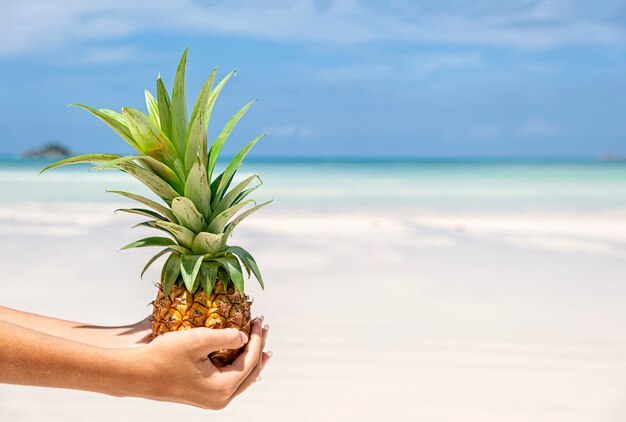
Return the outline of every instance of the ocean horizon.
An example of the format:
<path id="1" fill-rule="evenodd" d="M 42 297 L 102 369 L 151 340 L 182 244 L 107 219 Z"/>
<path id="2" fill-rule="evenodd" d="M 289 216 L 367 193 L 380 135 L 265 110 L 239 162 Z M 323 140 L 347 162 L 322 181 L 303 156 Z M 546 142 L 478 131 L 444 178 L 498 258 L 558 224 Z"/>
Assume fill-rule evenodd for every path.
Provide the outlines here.
<path id="1" fill-rule="evenodd" d="M 250 155 L 244 160 L 248 162 L 289 162 L 304 163 L 308 162 L 317 163 L 321 162 L 354 163 L 485 163 L 544 163 L 548 164 L 567 163 L 598 163 L 621 164 L 626 163 L 626 154 L 603 153 L 601 154 L 583 154 L 569 155 L 565 154 L 555 155 L 430 155 L 410 156 L 378 155 L 374 156 L 319 155 Z M 17 153 L 0 153 L 0 163 L 16 162 L 51 163 L 58 160 L 57 158 L 35 157 L 27 157 Z M 219 162 L 226 162 L 234 157 L 224 152 L 218 159 Z M 112 152 L 112 154 L 128 155 L 128 152 Z M 83 154 L 83 152 L 72 152 L 71 156 Z"/>

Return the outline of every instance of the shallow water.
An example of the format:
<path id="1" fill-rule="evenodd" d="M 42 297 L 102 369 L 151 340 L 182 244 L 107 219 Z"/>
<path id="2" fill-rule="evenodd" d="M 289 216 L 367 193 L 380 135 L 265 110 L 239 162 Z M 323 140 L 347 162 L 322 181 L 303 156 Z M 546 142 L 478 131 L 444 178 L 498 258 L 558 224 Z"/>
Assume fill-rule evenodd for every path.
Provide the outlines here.
<path id="1" fill-rule="evenodd" d="M 254 173 L 260 174 L 265 184 L 255 196 L 260 200 L 275 197 L 274 208 L 282 209 L 351 210 L 409 210 L 420 209 L 450 211 L 512 211 L 533 210 L 567 211 L 572 210 L 596 211 L 626 208 L 626 162 L 606 162 L 591 160 L 498 160 L 477 159 L 469 160 L 358 161 L 354 160 L 250 160 L 240 169 L 239 178 Z M 108 202 L 117 200 L 114 195 L 106 193 L 107 188 L 147 193 L 145 188 L 129 176 L 115 171 L 88 172 L 89 166 L 73 166 L 57 169 L 38 175 L 47 162 L 42 160 L 25 160 L 4 158 L 0 160 L 0 202 L 43 201 L 76 202 Z"/>

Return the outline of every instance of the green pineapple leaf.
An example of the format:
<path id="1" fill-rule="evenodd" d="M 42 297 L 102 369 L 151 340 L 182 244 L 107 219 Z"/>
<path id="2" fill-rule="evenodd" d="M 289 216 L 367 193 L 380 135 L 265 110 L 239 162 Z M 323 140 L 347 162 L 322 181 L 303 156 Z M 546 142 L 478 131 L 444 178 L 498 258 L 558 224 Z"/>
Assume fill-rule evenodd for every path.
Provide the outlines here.
<path id="1" fill-rule="evenodd" d="M 202 232 L 197 234 L 193 241 L 191 249 L 196 253 L 200 253 L 205 255 L 205 257 L 213 256 L 222 251 L 223 239 L 223 234 L 215 234 L 206 232 Z"/>
<path id="2" fill-rule="evenodd" d="M 160 125 L 161 129 L 170 140 L 172 140 L 172 126 L 171 105 L 171 101 L 168 93 L 166 89 L 160 76 L 159 76 L 156 83 L 157 89 L 158 108 L 159 112 Z"/>
<path id="3" fill-rule="evenodd" d="M 186 255 L 191 254 L 191 251 L 189 249 L 179 245 L 170 245 L 166 248 L 169 250 L 173 252 L 176 252 L 182 255 Z"/>
<path id="4" fill-rule="evenodd" d="M 201 112 L 206 114 L 206 109 L 208 105 L 213 84 L 217 70 L 216 66 L 212 71 L 207 79 L 203 85 L 197 97 L 190 119 L 190 123 L 192 126 L 194 122 L 199 121 L 203 122 L 204 118 L 198 117 Z M 191 127 L 189 130 L 191 134 Z"/>
<path id="5" fill-rule="evenodd" d="M 168 231 L 160 227 L 158 227 L 153 224 L 156 221 L 152 220 L 148 220 L 150 221 L 146 221 L 139 223 L 138 223 L 131 227 L 132 228 L 145 227 L 154 228 L 159 230 L 170 235 L 171 235 Z"/>
<path id="6" fill-rule="evenodd" d="M 215 207 L 212 214 L 216 216 L 228 208 L 237 203 L 237 199 L 241 193 L 243 193 L 245 188 L 255 179 L 259 179 L 259 185 L 256 186 L 248 190 L 248 193 L 259 187 L 263 183 L 258 175 L 254 174 L 255 175 L 250 176 L 239 183 L 233 188 L 228 191 Z"/>
<path id="7" fill-rule="evenodd" d="M 207 106 L 208 111 L 205 122 L 204 121 L 205 127 L 205 131 L 208 130 L 209 120 L 210 122 L 210 116 L 215 103 L 220 93 L 225 85 L 232 76 L 236 74 L 235 69 L 226 75 L 217 85 L 211 92 L 209 102 Z"/>
<path id="8" fill-rule="evenodd" d="M 145 216 L 150 218 L 154 218 L 158 220 L 165 221 L 167 221 L 167 218 L 156 212 L 151 210 L 135 208 L 130 208 L 132 209 L 118 209 L 114 211 L 115 213 L 119 212 L 123 212 L 133 214 Z"/>
<path id="9" fill-rule="evenodd" d="M 182 255 L 180 263 L 180 269 L 184 284 L 188 290 L 193 292 L 194 283 L 199 272 L 201 265 L 203 261 L 203 255 Z"/>
<path id="10" fill-rule="evenodd" d="M 120 113 L 116 111 L 104 108 L 99 108 L 101 109 L 96 110 L 110 117 L 115 120 L 123 126 L 126 126 L 126 123 L 121 113 Z"/>
<path id="11" fill-rule="evenodd" d="M 219 185 L 224 174 L 224 172 L 222 172 L 212 181 L 210 183 L 211 196 L 212 198 L 211 203 L 211 207 L 215 209 L 215 204 L 221 200 L 221 198 L 217 198 L 217 189 Z"/>
<path id="12" fill-rule="evenodd" d="M 223 233 L 225 227 L 229 220 L 235 216 L 242 208 L 249 204 L 254 203 L 254 200 L 246 200 L 227 209 L 216 216 L 210 223 L 207 228 L 207 231 L 211 233 Z"/>
<path id="13" fill-rule="evenodd" d="M 143 154 L 143 151 L 134 139 L 128 127 L 116 116 L 112 110 L 105 109 L 97 110 L 86 105 L 82 104 L 72 104 L 69 106 L 76 106 L 82 108 L 97 117 L 112 129 L 134 149 Z"/>
<path id="14" fill-rule="evenodd" d="M 175 77 L 172 95 L 171 108 L 172 130 L 172 141 L 179 154 L 180 158 L 185 156 L 187 135 L 187 116 L 185 90 L 185 73 L 188 48 L 186 48 L 179 63 Z"/>
<path id="15" fill-rule="evenodd" d="M 148 116 L 138 110 L 127 108 L 123 108 L 122 113 L 129 129 L 134 139 L 144 152 L 144 153 L 164 163 L 174 169 L 182 169 L 182 163 L 175 148 L 167 137 L 160 128 L 153 123 Z M 181 180 L 183 175 L 181 174 Z"/>
<path id="16" fill-rule="evenodd" d="M 187 139 L 185 161 L 185 167 L 188 174 L 196 160 L 197 155 L 201 155 L 203 163 L 207 154 L 207 130 L 206 123 L 208 120 L 211 110 L 208 106 L 210 101 L 211 90 L 217 68 L 215 68 L 203 86 L 198 96 L 191 116 Z"/>
<path id="17" fill-rule="evenodd" d="M 241 267 L 245 269 L 247 276 L 248 280 L 251 276 L 251 271 L 248 265 L 237 255 L 235 255 L 240 263 Z"/>
<path id="18" fill-rule="evenodd" d="M 259 135 L 243 147 L 235 156 L 228 165 L 224 171 L 220 180 L 219 184 L 217 188 L 216 196 L 217 200 L 214 197 L 214 200 L 219 201 L 222 197 L 223 192 L 227 190 L 234 175 L 237 170 L 241 164 L 243 160 L 249 151 L 255 144 L 259 140 L 266 135 Z"/>
<path id="19" fill-rule="evenodd" d="M 236 204 L 240 202 L 244 199 L 252 192 L 261 186 L 261 184 L 260 184 L 245 190 L 238 195 L 233 202 L 233 204 Z"/>
<path id="20" fill-rule="evenodd" d="M 119 169 L 133 176 L 169 204 L 172 200 L 178 196 L 178 193 L 167 183 L 153 172 L 152 170 L 144 168 L 132 162 L 124 162 L 117 165 Z"/>
<path id="21" fill-rule="evenodd" d="M 107 192 L 114 193 L 123 196 L 141 203 L 153 209 L 162 215 L 166 217 L 169 221 L 174 223 L 178 223 L 178 220 L 170 209 L 156 202 L 149 199 L 136 194 L 131 193 L 122 191 L 112 190 L 107 190 Z"/>
<path id="22" fill-rule="evenodd" d="M 127 162 L 137 161 L 139 157 L 144 157 L 140 156 L 134 155 L 136 156 L 122 156 L 92 167 L 90 170 L 93 171 L 97 171 L 107 169 L 117 169 L 117 164 Z"/>
<path id="23" fill-rule="evenodd" d="M 242 295 L 244 295 L 244 280 L 243 276 L 239 262 L 233 254 L 223 258 L 212 258 L 214 261 L 219 262 L 224 269 L 225 269 L 233 283 L 238 292 Z"/>
<path id="24" fill-rule="evenodd" d="M 121 157 L 122 156 L 111 154 L 84 154 L 60 160 L 47 166 L 41 170 L 39 174 L 56 167 L 73 164 L 96 163 L 107 162 Z"/>
<path id="25" fill-rule="evenodd" d="M 219 266 L 219 263 L 213 262 L 202 262 L 199 276 L 202 287 L 206 294 L 210 295 L 212 291 L 216 281 Z"/>
<path id="26" fill-rule="evenodd" d="M 119 164 L 127 162 L 133 162 L 138 161 L 151 170 L 164 180 L 168 182 L 177 192 L 181 193 L 183 190 L 182 184 L 174 171 L 166 165 L 152 157 L 140 155 L 141 156 L 126 156 L 117 158 L 93 167 L 90 169 L 96 171 L 108 169 L 117 169 Z"/>
<path id="27" fill-rule="evenodd" d="M 167 249 L 165 249 L 159 252 L 150 259 L 144 267 L 140 275 L 140 278 L 142 278 L 142 280 L 145 273 L 148 269 L 157 259 L 166 254 L 172 252 Z"/>
<path id="28" fill-rule="evenodd" d="M 160 128 L 161 127 L 159 113 L 158 102 L 151 93 L 147 90 L 145 90 L 145 98 L 146 104 L 150 118 L 154 125 Z"/>
<path id="29" fill-rule="evenodd" d="M 175 282 L 179 275 L 181 270 L 180 261 L 180 255 L 176 253 L 172 253 L 167 260 L 164 266 L 162 271 L 161 282 L 163 286 L 165 294 L 169 295 L 171 292 Z"/>
<path id="30" fill-rule="evenodd" d="M 181 225 L 197 233 L 202 231 L 206 224 L 204 218 L 197 209 L 192 201 L 188 198 L 179 196 L 173 199 L 171 207 L 173 212 L 177 218 Z"/>
<path id="31" fill-rule="evenodd" d="M 209 91 L 208 103 L 206 105 L 204 114 L 201 117 L 203 118 L 197 123 L 202 123 L 202 126 L 198 126 L 195 130 L 197 134 L 198 133 L 202 133 L 206 135 L 213 107 L 220 93 L 225 85 L 232 76 L 236 74 L 234 70 L 229 73 L 218 83 L 216 87 Z M 204 158 L 207 154 L 206 143 L 206 138 L 204 144 L 204 149 L 202 150 Z M 211 179 L 212 170 L 208 172 L 209 176 L 208 179 Z M 203 96 L 207 93 L 201 93 L 202 98 Z M 192 115 L 192 122 L 195 116 Z M 203 126 L 203 131 L 200 130 Z M 199 111 L 196 113 L 199 115 Z M 218 153 L 219 156 L 219 150 Z"/>
<path id="32" fill-rule="evenodd" d="M 208 168 L 207 172 L 210 178 L 211 178 L 220 153 L 226 141 L 237 123 L 247 111 L 257 100 L 253 100 L 243 107 L 231 117 L 224 127 L 221 132 L 213 143 L 210 150 L 209 155 Z"/>
<path id="33" fill-rule="evenodd" d="M 232 232 L 237 225 L 246 218 L 253 213 L 257 211 L 272 202 L 274 201 L 272 200 L 266 202 L 249 209 L 238 216 L 229 223 L 226 227 L 224 233 L 225 236 L 223 241 L 227 241 L 228 237 L 232 234 Z"/>
<path id="34" fill-rule="evenodd" d="M 160 237 L 149 237 L 131 243 L 121 248 L 120 250 L 124 250 L 134 248 L 148 247 L 157 246 L 166 246 L 175 245 L 175 243 L 172 239 L 168 238 Z"/>
<path id="35" fill-rule="evenodd" d="M 211 193 L 207 177 L 206 168 L 198 154 L 195 161 L 195 162 L 188 175 L 187 178 L 184 189 L 184 195 L 191 200 L 205 219 L 209 218 L 211 213 L 210 208 L 210 195 Z"/>
<path id="36" fill-rule="evenodd" d="M 264 289 L 264 285 L 260 271 L 257 264 L 255 260 L 250 253 L 241 247 L 237 246 L 228 246 L 227 251 L 232 253 L 238 256 L 247 268 L 252 271 L 260 285 L 262 289 Z"/>
<path id="37" fill-rule="evenodd" d="M 199 150 L 203 157 L 206 156 L 207 134 L 203 132 L 204 133 L 196 133 L 190 136 L 188 140 L 189 143 L 185 159 L 185 168 L 187 175 L 190 173 L 194 165 L 195 159 L 194 154 L 198 155 Z"/>
<path id="38" fill-rule="evenodd" d="M 183 226 L 168 222 L 162 221 L 152 221 L 147 223 L 152 227 L 160 228 L 171 234 L 179 244 L 189 249 L 191 249 L 194 238 L 194 233 L 189 230 Z"/>
<path id="39" fill-rule="evenodd" d="M 141 272 L 141 277 L 161 257 L 169 254 L 163 266 L 161 280 L 165 292 L 169 294 L 176 283 L 194 292 L 201 286 L 209 295 L 218 279 L 226 286 L 231 282 L 240 293 L 244 294 L 244 269 L 249 278 L 253 273 L 264 288 L 260 272 L 254 258 L 242 247 L 225 245 L 234 229 L 241 221 L 270 202 L 258 205 L 246 197 L 264 182 L 256 175 L 248 176 L 231 188 L 235 175 L 249 151 L 263 135 L 254 138 L 243 147 L 228 164 L 222 173 L 213 179 L 219 155 L 235 127 L 255 101 L 250 102 L 237 111 L 225 124 L 208 151 L 207 130 L 214 105 L 225 85 L 236 72 L 231 72 L 215 85 L 217 68 L 213 69 L 203 86 L 188 120 L 185 90 L 187 54 L 186 48 L 179 62 L 170 96 L 160 76 L 156 80 L 156 96 L 146 90 L 144 94 L 148 114 L 129 108 L 122 108 L 121 113 L 107 109 L 96 109 L 80 104 L 76 104 L 101 120 L 111 128 L 140 154 L 126 157 L 110 154 L 87 154 L 62 160 L 46 167 L 43 171 L 63 165 L 79 163 L 96 163 L 93 170 L 118 169 L 136 178 L 164 201 L 166 205 L 138 195 L 121 191 L 110 191 L 144 204 L 147 208 L 123 208 L 116 211 L 144 216 L 151 219 L 136 226 L 150 227 L 166 232 L 168 237 L 149 237 L 127 244 L 122 249 L 156 246 L 165 247 L 148 261 Z"/>
<path id="40" fill-rule="evenodd" d="M 153 171 L 160 177 L 171 185 L 175 190 L 175 191 L 180 193 L 184 191 L 184 186 L 176 172 L 169 167 L 163 163 L 149 156 L 140 156 L 138 159 L 139 161 L 147 166 Z"/>
<path id="41" fill-rule="evenodd" d="M 192 288 L 190 291 L 195 294 L 198 288 L 200 287 L 201 283 L 201 271 L 202 270 L 198 271 L 198 274 L 194 280 L 192 287 Z"/>

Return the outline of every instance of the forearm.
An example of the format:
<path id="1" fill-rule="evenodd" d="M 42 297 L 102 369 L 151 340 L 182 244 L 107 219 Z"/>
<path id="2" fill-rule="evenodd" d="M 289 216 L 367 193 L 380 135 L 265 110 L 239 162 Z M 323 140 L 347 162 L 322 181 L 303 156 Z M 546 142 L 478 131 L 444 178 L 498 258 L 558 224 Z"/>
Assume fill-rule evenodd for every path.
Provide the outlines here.
<path id="1" fill-rule="evenodd" d="M 124 347 L 141 342 L 145 334 L 135 326 L 109 327 L 93 326 L 71 321 L 48 317 L 16 310 L 0 306 L 0 321 L 4 321 L 27 328 L 51 335 L 96 346 L 107 347 Z"/>
<path id="2" fill-rule="evenodd" d="M 189 404 L 210 409 L 222 409 L 236 396 L 252 385 L 272 355 L 263 352 L 267 329 L 261 327 L 262 321 L 257 319 L 253 322 L 249 336 L 235 329 L 212 329 L 201 327 L 196 329 L 170 332 L 160 336 L 149 344 L 134 348 L 109 349 L 71 341 L 6 322 L 0 320 L 0 383 L 63 388 L 90 391 L 116 396 L 128 396 Z M 206 356 L 213 351 L 225 349 L 237 349 L 245 345 L 245 351 L 227 368 L 216 368 Z"/>
<path id="3" fill-rule="evenodd" d="M 131 361 L 133 350 L 123 350 L 107 349 L 79 343 L 38 332 L 30 329 L 6 322 L 0 320 L 0 382 L 4 383 L 85 390 L 117 396 L 129 395 L 129 391 L 139 390 L 139 386 L 133 385 L 133 380 L 140 379 L 134 372 L 139 369 Z"/>

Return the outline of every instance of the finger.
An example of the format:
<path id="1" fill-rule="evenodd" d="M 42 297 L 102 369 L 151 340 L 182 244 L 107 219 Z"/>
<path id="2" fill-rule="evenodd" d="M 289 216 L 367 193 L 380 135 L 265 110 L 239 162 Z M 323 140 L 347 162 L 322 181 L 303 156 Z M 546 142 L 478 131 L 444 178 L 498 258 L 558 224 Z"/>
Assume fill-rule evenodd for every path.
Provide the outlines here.
<path id="1" fill-rule="evenodd" d="M 263 371 L 266 365 L 271 359 L 273 357 L 273 353 L 272 351 L 268 351 L 266 354 L 264 351 L 262 358 L 261 366 L 260 371 L 261 372 Z"/>
<path id="2" fill-rule="evenodd" d="M 240 394 L 256 382 L 260 380 L 260 374 L 270 360 L 273 354 L 271 351 L 262 353 L 262 356 L 254 370 L 253 370 L 239 386 L 233 395 L 235 397 Z"/>
<path id="3" fill-rule="evenodd" d="M 260 366 L 259 374 L 261 371 L 262 372 L 267 363 L 273 356 L 273 352 L 271 351 L 267 351 L 269 352 L 262 352 L 261 358 L 259 363 L 257 366 L 261 365 Z M 263 328 L 263 337 L 264 335 L 263 349 L 265 349 L 265 341 L 267 337 L 269 330 L 269 325 L 265 324 Z M 255 382 L 260 380 L 261 379 L 260 375 L 258 375 L 254 380 Z"/>
<path id="4" fill-rule="evenodd" d="M 233 382 L 238 383 L 242 381 L 254 368 L 260 359 L 261 354 L 263 347 L 264 339 L 262 331 L 262 320 L 256 319 L 253 324 L 251 329 L 250 338 L 243 353 L 234 361 L 232 365 L 222 368 L 222 373 L 233 374 Z"/>
<path id="5" fill-rule="evenodd" d="M 232 397 L 233 397 L 246 389 L 259 378 L 259 375 L 262 369 L 272 355 L 271 353 L 264 353 L 263 350 L 265 347 L 265 343 L 269 330 L 269 326 L 265 324 L 261 330 L 262 340 L 262 344 L 259 353 L 258 359 L 256 364 L 252 370 L 245 376 L 244 376 L 243 380 L 240 379 L 236 386 L 235 392 Z M 264 356 L 265 358 L 265 364 L 264 361 Z"/>
<path id="6" fill-rule="evenodd" d="M 233 328 L 221 329 L 212 329 L 203 327 L 200 327 L 189 330 L 179 331 L 180 335 L 185 335 L 184 346 L 191 355 L 198 358 L 207 358 L 208 353 L 222 349 L 236 349 L 244 345 L 248 342 L 248 336 L 243 332 Z"/>

